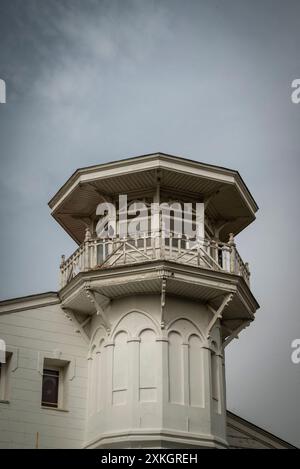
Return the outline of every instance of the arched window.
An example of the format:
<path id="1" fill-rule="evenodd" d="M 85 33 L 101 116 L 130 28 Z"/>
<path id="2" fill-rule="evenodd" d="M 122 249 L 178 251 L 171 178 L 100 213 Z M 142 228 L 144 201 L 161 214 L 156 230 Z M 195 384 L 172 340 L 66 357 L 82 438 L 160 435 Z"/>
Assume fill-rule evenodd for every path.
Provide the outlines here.
<path id="1" fill-rule="evenodd" d="M 113 357 L 113 404 L 116 405 L 125 404 L 127 399 L 128 385 L 128 354 L 127 333 L 123 331 L 117 334 L 115 338 L 115 343 Z"/>
<path id="2" fill-rule="evenodd" d="M 203 361 L 201 343 L 201 339 L 196 335 L 194 334 L 189 337 L 189 400 L 191 406 L 204 406 L 204 400 L 203 377 Z"/>
<path id="3" fill-rule="evenodd" d="M 139 357 L 139 397 L 141 401 L 154 401 L 157 399 L 157 395 L 156 391 L 157 387 L 157 358 L 158 358 L 155 338 L 155 334 L 152 330 L 148 329 L 143 331 L 140 335 L 140 344 L 139 348 L 140 352 Z"/>
<path id="4" fill-rule="evenodd" d="M 181 404 L 183 403 L 183 365 L 182 344 L 182 340 L 181 335 L 177 332 L 173 331 L 169 334 L 168 355 L 168 360 L 169 382 L 169 402 Z"/>

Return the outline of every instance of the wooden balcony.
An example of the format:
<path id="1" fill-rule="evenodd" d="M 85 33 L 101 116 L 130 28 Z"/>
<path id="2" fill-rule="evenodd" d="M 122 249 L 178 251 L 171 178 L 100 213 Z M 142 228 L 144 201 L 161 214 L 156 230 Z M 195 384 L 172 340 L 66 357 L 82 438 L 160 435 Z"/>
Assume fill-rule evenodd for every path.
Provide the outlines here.
<path id="1" fill-rule="evenodd" d="M 228 243 L 217 242 L 213 240 L 189 238 L 186 235 L 159 233 L 146 233 L 133 237 L 121 239 L 117 238 L 96 238 L 88 237 L 66 261 L 63 255 L 60 267 L 61 277 L 60 284 L 63 289 L 78 273 L 92 270 L 107 269 L 123 265 L 151 262 L 155 260 L 166 260 L 181 264 L 190 265 L 215 271 L 225 272 L 243 277 L 249 287 L 250 277 L 248 264 L 243 262 L 236 248 L 233 237 L 231 235 Z"/>

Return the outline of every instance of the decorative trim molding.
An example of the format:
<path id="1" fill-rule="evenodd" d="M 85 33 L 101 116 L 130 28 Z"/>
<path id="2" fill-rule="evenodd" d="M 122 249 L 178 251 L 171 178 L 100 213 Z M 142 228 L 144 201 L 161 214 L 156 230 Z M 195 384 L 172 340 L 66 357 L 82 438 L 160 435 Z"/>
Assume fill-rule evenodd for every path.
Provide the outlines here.
<path id="1" fill-rule="evenodd" d="M 88 344 L 90 343 L 90 339 L 88 335 L 85 331 L 84 328 L 88 323 L 91 319 L 91 315 L 86 318 L 80 323 L 76 317 L 76 315 L 74 311 L 73 311 L 69 308 L 62 306 L 62 308 L 64 312 L 67 319 L 68 319 L 74 324 L 76 333 L 80 333 L 85 342 Z"/>
<path id="2" fill-rule="evenodd" d="M 90 285 L 85 285 L 84 288 L 87 297 L 93 305 L 95 307 L 96 313 L 96 314 L 100 316 L 102 324 L 109 335 L 111 329 L 111 325 L 109 320 L 105 312 L 105 309 L 98 301 L 95 294 L 98 293 L 96 290 L 92 290 L 89 286 Z M 106 307 L 110 302 L 110 300 L 106 297 L 104 298 L 108 301 Z"/>
<path id="3" fill-rule="evenodd" d="M 129 429 L 124 431 L 118 432 L 105 433 L 98 437 L 86 443 L 82 448 L 100 448 L 107 445 L 120 445 L 120 443 L 134 444 L 147 445 L 147 442 L 153 442 L 155 441 L 177 443 L 184 445 L 187 447 L 196 446 L 204 447 L 204 445 L 211 448 L 227 448 L 228 444 L 226 440 L 210 435 L 199 434 L 179 431 L 168 429 L 163 430 L 159 429 L 147 430 L 133 430 Z"/>
<path id="4" fill-rule="evenodd" d="M 6 314 L 18 312 L 32 310 L 30 309 L 42 308 L 53 305 L 62 303 L 61 302 L 58 295 L 56 292 L 51 292 L 47 293 L 44 293 L 11 299 L 0 301 L 0 314 Z"/>
<path id="5" fill-rule="evenodd" d="M 208 302 L 207 305 L 208 309 L 213 313 L 213 317 L 210 322 L 206 330 L 205 337 L 209 340 L 211 336 L 211 332 L 213 328 L 217 321 L 222 319 L 224 310 L 232 300 L 233 299 L 233 295 L 234 294 L 230 293 L 226 295 L 225 295 L 221 304 L 217 310 L 215 310 Z"/>
<path id="6" fill-rule="evenodd" d="M 58 360 L 63 364 L 69 364 L 68 375 L 69 375 L 69 379 L 71 382 L 74 378 L 76 374 L 76 361 L 75 357 L 68 355 L 63 354 L 61 351 L 57 350 L 53 350 L 52 352 L 38 352 L 37 361 L 37 370 L 42 377 L 43 373 L 43 369 L 44 361 L 46 359 Z"/>

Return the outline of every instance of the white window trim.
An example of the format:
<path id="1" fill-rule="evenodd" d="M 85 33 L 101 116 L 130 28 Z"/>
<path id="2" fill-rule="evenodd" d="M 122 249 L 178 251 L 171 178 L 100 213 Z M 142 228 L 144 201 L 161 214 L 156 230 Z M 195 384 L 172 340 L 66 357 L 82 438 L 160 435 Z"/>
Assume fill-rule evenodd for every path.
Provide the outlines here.
<path id="1" fill-rule="evenodd" d="M 1 363 L 0 386 L 0 403 L 9 403 L 10 393 L 11 384 L 10 381 L 13 362 L 12 359 L 12 353 L 8 351 L 6 351 L 6 361 L 5 363 Z"/>
<path id="2" fill-rule="evenodd" d="M 38 352 L 38 371 L 42 377 L 44 369 L 51 369 L 59 371 L 59 382 L 58 407 L 53 407 L 45 405 L 41 403 L 41 408 L 47 410 L 62 411 L 68 412 L 68 399 L 69 381 L 73 380 L 75 376 L 76 366 L 76 362 L 74 357 L 65 355 L 57 350 L 50 352 Z M 42 380 L 41 382 L 41 392 L 42 390 Z"/>
<path id="3" fill-rule="evenodd" d="M 76 362 L 75 357 L 68 355 L 64 355 L 64 354 L 56 350 L 52 352 L 38 352 L 37 369 L 41 376 L 43 375 L 44 364 L 45 360 L 50 362 L 50 360 L 55 360 L 66 364 L 67 362 L 69 363 L 68 376 L 68 380 L 70 381 L 74 379 L 76 372 Z"/>

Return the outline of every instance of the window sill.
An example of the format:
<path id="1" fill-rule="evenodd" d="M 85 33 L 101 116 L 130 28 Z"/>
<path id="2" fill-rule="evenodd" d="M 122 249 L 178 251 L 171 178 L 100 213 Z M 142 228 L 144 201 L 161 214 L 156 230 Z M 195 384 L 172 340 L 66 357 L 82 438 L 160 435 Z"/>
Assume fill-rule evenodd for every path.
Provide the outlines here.
<path id="1" fill-rule="evenodd" d="M 56 411 L 61 412 L 69 412 L 69 410 L 68 409 L 58 408 L 45 406 L 41 406 L 41 409 Z"/>
<path id="2" fill-rule="evenodd" d="M 4 400 L 0 399 L 0 404 L 8 404 L 11 402 L 8 400 Z"/>

